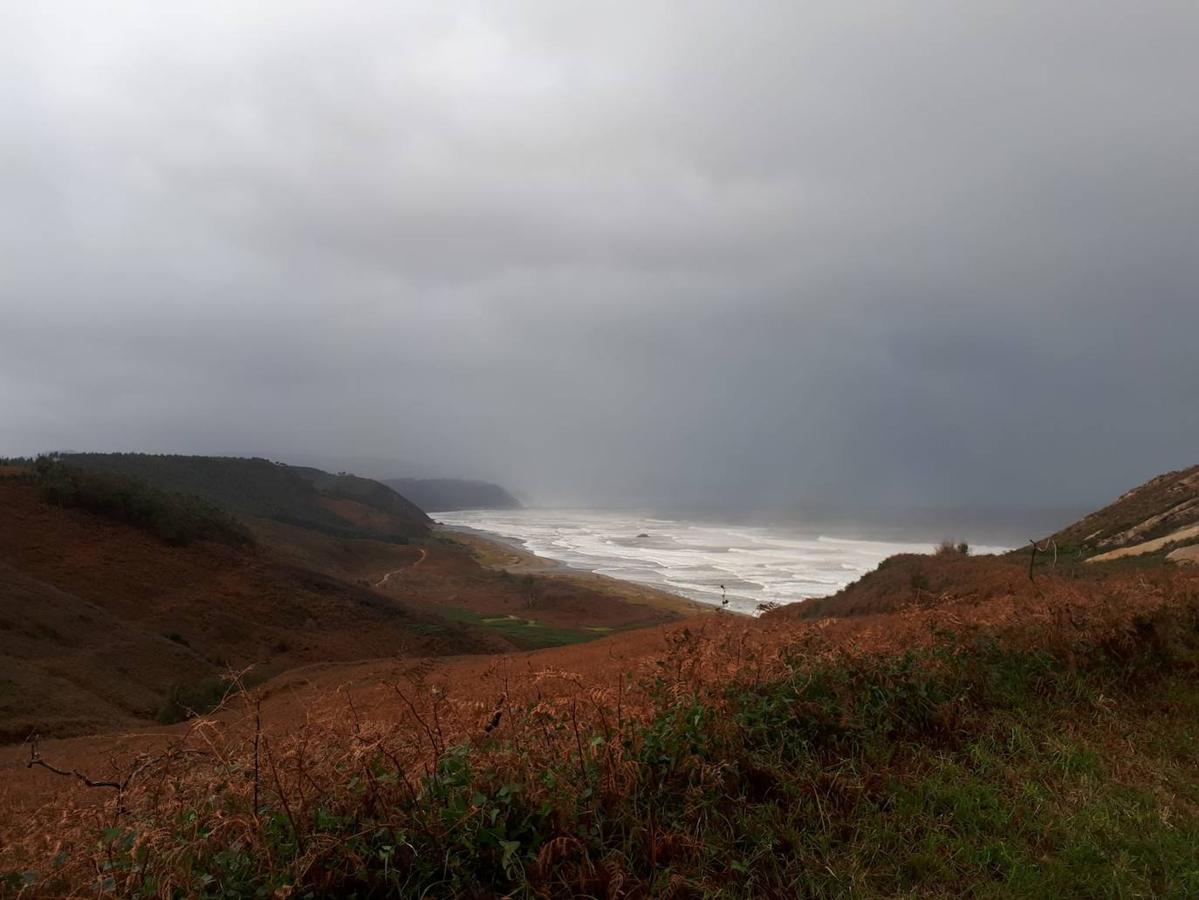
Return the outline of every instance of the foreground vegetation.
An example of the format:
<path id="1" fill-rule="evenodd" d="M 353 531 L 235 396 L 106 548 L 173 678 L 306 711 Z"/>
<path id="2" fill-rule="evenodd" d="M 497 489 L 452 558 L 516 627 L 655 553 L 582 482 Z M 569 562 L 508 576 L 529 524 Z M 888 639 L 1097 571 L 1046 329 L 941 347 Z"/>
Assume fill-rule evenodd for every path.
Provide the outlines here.
<path id="1" fill-rule="evenodd" d="M 1159 610 L 1081 635 L 1008 634 L 1002 639 L 941 633 L 925 649 L 900 656 L 854 655 L 822 645 L 814 629 L 769 657 L 682 630 L 650 679 L 517 704 L 501 696 L 493 710 L 454 708 L 441 689 L 420 680 L 395 686 L 396 702 L 411 712 L 407 728 L 362 721 L 350 703 L 344 721 L 312 721 L 296 735 L 269 739 L 254 728 L 186 758 L 171 750 L 108 803 L 81 816 L 74 832 L 57 834 L 57 855 L 45 868 L 9 874 L 11 888 L 128 896 L 686 896 L 866 896 L 1187 897 L 1199 895 L 1199 701 L 1199 603 L 1182 587 Z"/>

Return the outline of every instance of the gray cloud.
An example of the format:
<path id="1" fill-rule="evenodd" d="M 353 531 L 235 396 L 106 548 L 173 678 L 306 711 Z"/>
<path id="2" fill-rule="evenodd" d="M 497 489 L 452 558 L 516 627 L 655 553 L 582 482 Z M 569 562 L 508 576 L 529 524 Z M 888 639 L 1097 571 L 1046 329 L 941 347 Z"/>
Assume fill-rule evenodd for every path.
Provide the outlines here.
<path id="1" fill-rule="evenodd" d="M 0 17 L 0 452 L 62 447 L 258 453 L 280 457 L 396 459 L 423 471 L 498 478 L 535 500 L 605 502 L 1089 503 L 1161 469 L 1192 463 L 1199 440 L 1199 240 L 1198 11 L 1193 3 L 954 3 L 320 4 L 316 3 L 166 5 L 10 4 Z"/>

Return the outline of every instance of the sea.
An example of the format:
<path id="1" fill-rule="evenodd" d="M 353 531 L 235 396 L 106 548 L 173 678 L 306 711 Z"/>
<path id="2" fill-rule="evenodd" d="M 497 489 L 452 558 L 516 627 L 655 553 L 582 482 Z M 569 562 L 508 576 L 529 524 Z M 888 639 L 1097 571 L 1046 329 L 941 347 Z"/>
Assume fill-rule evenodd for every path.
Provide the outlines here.
<path id="1" fill-rule="evenodd" d="M 873 522 L 834 520 L 745 521 L 745 517 L 667 514 L 641 511 L 581 509 L 520 509 L 516 510 L 472 510 L 435 513 L 435 518 L 446 526 L 475 530 L 577 569 L 648 585 L 701 602 L 753 615 L 772 604 L 782 605 L 833 594 L 896 553 L 931 553 L 943 537 L 967 541 L 973 554 L 1001 553 L 1027 542 L 1016 536 L 1026 531 L 1034 538 L 1072 520 L 1048 513 L 1026 515 L 1010 522 L 953 521 L 951 517 L 922 515 L 879 517 Z"/>

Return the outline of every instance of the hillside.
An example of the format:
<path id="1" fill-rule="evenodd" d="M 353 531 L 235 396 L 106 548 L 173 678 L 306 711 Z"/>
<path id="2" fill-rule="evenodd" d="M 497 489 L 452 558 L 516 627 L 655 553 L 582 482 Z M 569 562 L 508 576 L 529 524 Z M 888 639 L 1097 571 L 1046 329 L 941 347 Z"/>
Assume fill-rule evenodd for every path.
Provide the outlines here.
<path id="1" fill-rule="evenodd" d="M 32 482 L 10 479 L 0 481 L 0 702 L 0 742 L 23 739 L 34 728 L 44 734 L 81 733 L 157 717 L 173 689 L 203 693 L 229 669 L 254 665 L 259 679 L 299 665 L 365 656 L 477 652 L 497 649 L 485 638 L 430 612 L 375 593 L 348 577 L 339 578 L 295 562 L 263 543 L 239 547 L 205 540 L 178 547 L 139 527 L 83 510 L 62 508 L 46 502 Z M 379 541 L 342 543 L 341 556 L 361 555 L 363 546 L 374 549 L 379 570 L 412 564 L 418 550 Z M 310 532 L 318 542 L 329 538 Z"/>
<path id="2" fill-rule="evenodd" d="M 429 519 L 419 508 L 383 484 L 348 474 L 335 475 L 311 468 L 289 466 L 258 458 L 216 457 L 121 453 L 120 454 L 66 454 L 58 458 L 72 465 L 138 479 L 161 489 L 195 495 L 222 505 L 236 513 L 301 526 L 339 537 L 364 537 L 401 541 L 428 535 Z"/>
<path id="3" fill-rule="evenodd" d="M 49 736 L 94 732 L 153 718 L 164 705 L 170 686 L 179 683 L 199 684 L 213 674 L 213 666 L 193 649 L 162 634 L 126 622 L 110 614 L 104 606 L 83 599 L 23 573 L 7 563 L 0 563 L 0 736 L 0 744 L 23 740 L 34 730 Z"/>
<path id="4" fill-rule="evenodd" d="M 235 694 L 208 718 L 161 729 L 0 749 L 0 878 L 56 896 L 675 896 L 812 897 L 994 897 L 1195 896 L 1199 873 L 1199 570 L 1151 556 L 1137 566 L 1058 562 L 1029 573 L 1026 559 L 946 553 L 894 557 L 833 599 L 750 618 L 719 613 L 529 653 L 413 659 L 390 656 L 294 670 Z M 411 566 L 378 580 L 380 591 L 408 603 L 444 585 L 454 602 L 495 603 L 494 588 L 522 584 L 535 562 L 485 542 L 445 543 L 434 537 Z M 292 526 L 264 523 L 257 539 L 333 576 L 345 563 L 322 535 Z M 564 602 L 588 583 L 562 582 Z M 534 588 L 519 602 L 534 609 L 541 599 Z M 86 788 L 72 772 L 110 784 Z"/>
<path id="5" fill-rule="evenodd" d="M 1104 562 L 1147 566 L 1199 563 L 1199 466 L 1159 476 L 1123 494 L 1117 501 L 1040 541 L 1035 560 L 1031 560 L 1031 546 L 998 556 L 972 557 L 950 552 L 931 555 L 903 554 L 884 560 L 877 568 L 832 596 L 806 600 L 767 613 L 769 620 L 806 619 L 886 613 L 964 598 L 980 602 L 1002 596 L 1032 599 L 1041 595 L 1046 577 L 1055 576 L 1094 587 L 1109 580 Z"/>
<path id="6" fill-rule="evenodd" d="M 418 506 L 427 512 L 447 511 L 469 509 L 520 509 L 521 503 L 501 486 L 489 482 L 457 479 L 418 479 L 402 478 L 385 480 L 385 484 L 412 500 Z"/>
<path id="7" fill-rule="evenodd" d="M 326 497 L 362 505 L 379 512 L 405 520 L 428 524 L 429 520 L 423 508 L 385 483 L 346 473 L 331 474 L 315 468 L 308 467 L 288 466 L 289 470 L 307 480 Z"/>
<path id="8" fill-rule="evenodd" d="M 1056 544 L 1059 554 L 1074 555 L 1097 562 L 1153 554 L 1167 557 L 1177 562 L 1199 561 L 1195 546 L 1199 541 L 1199 464 L 1186 469 L 1163 474 L 1125 493 L 1114 502 L 1051 536 L 1041 543 L 1049 545 Z"/>
<path id="9" fill-rule="evenodd" d="M 513 575 L 480 563 L 472 549 L 446 538 L 410 543 L 330 535 L 324 527 L 308 528 L 253 516 L 231 525 L 226 512 L 126 478 L 44 461 L 36 467 L 12 467 L 0 479 L 0 743 L 22 740 L 35 730 L 44 736 L 93 733 L 182 713 L 181 704 L 204 710 L 219 698 L 224 674 L 250 666 L 255 683 L 296 667 L 365 658 L 487 654 L 591 640 L 614 631 L 677 619 L 668 601 L 632 587 L 587 576 Z M 404 512 L 392 491 L 373 482 L 305 470 L 347 496 L 333 498 L 382 513 L 383 503 Z"/>

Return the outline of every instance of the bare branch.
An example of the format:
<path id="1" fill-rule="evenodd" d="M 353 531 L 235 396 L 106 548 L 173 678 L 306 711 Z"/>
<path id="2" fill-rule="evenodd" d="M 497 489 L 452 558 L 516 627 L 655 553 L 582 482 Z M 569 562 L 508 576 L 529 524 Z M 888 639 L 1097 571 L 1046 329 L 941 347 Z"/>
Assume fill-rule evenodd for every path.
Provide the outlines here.
<path id="1" fill-rule="evenodd" d="M 38 737 L 35 733 L 30 740 L 30 758 L 27 764 L 27 768 L 41 767 L 53 773 L 66 777 L 74 777 L 90 788 L 111 788 L 119 792 L 123 790 L 127 782 L 103 781 L 94 780 L 85 774 L 76 770 L 66 770 L 58 768 L 42 759 L 38 751 Z"/>

